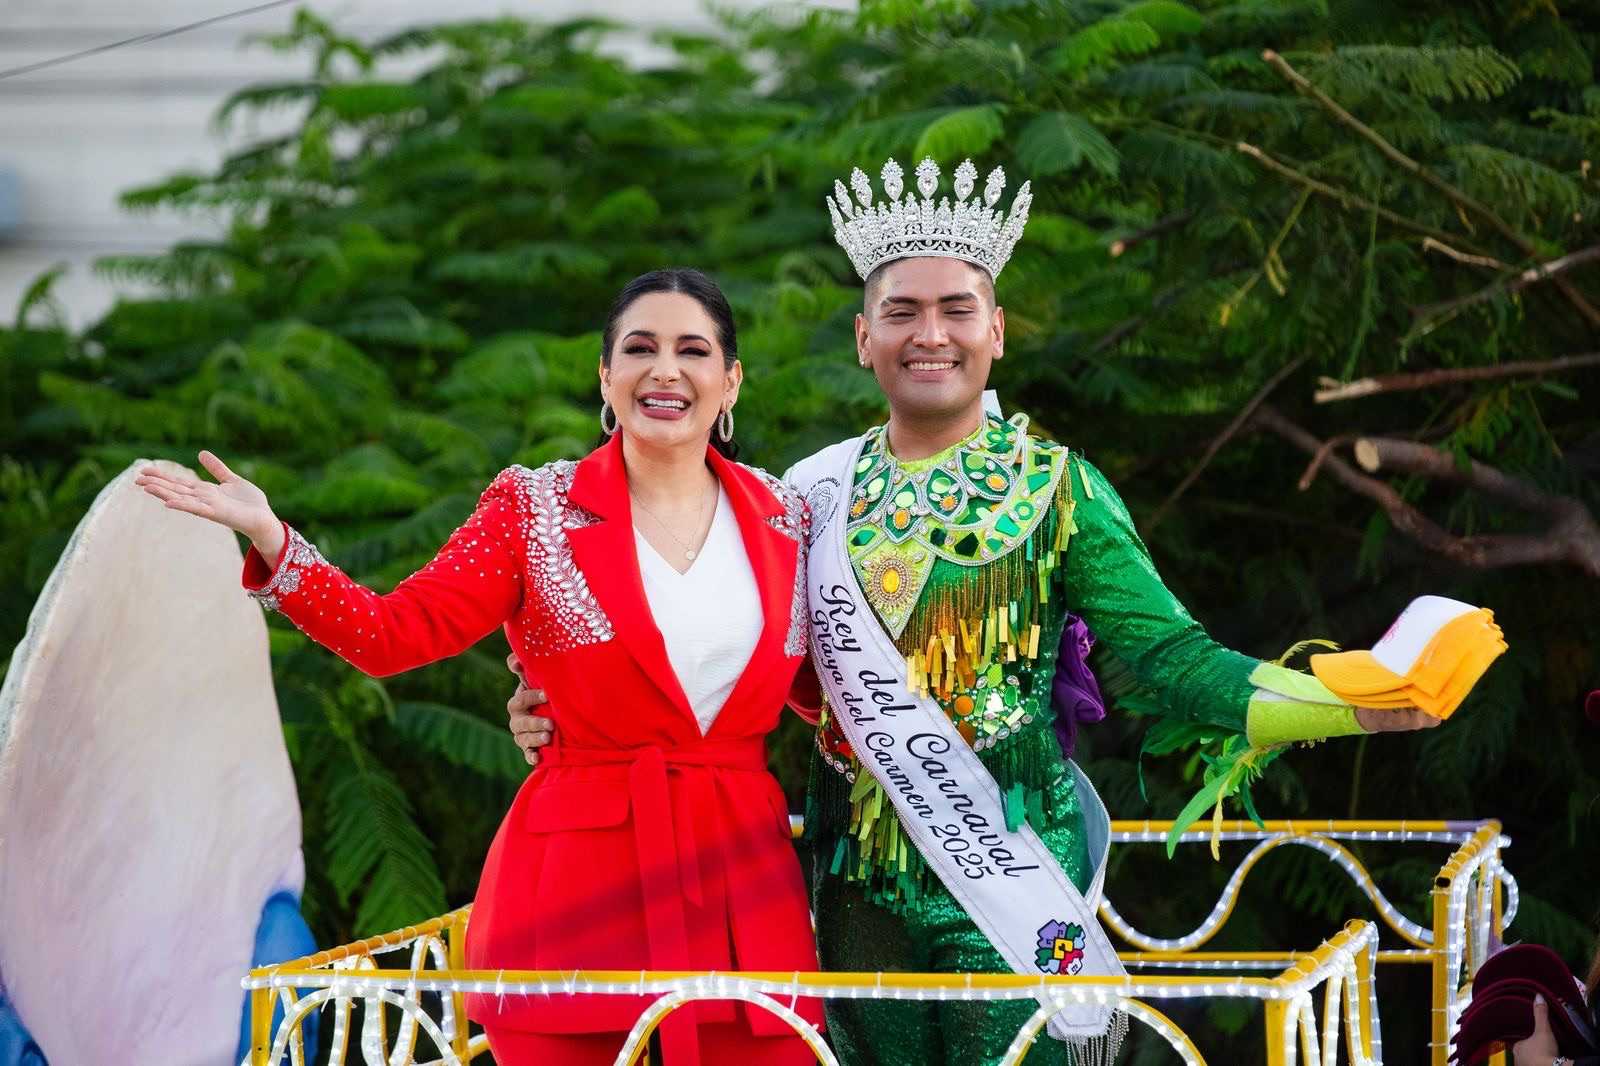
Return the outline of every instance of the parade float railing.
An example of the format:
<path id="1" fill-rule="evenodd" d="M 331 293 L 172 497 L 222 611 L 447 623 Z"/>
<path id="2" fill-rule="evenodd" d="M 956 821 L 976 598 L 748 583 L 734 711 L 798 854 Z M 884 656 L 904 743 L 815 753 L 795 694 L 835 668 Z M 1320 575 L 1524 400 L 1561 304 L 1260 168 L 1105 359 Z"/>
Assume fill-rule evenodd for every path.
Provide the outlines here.
<path id="1" fill-rule="evenodd" d="M 1377 927 L 1356 920 L 1314 950 L 1296 956 L 1277 976 L 1131 976 L 1126 979 L 1015 976 L 1010 974 L 736 973 L 585 971 L 479 971 L 436 967 L 455 953 L 468 918 L 468 907 L 422 925 L 252 973 L 246 984 L 252 995 L 252 1066 L 285 1061 L 306 1066 L 300 1026 L 311 1012 L 330 1007 L 333 1013 L 329 1066 L 359 1061 L 371 1066 L 462 1066 L 487 1050 L 485 1037 L 469 1034 L 464 1015 L 465 996 L 657 995 L 627 1036 L 616 1063 L 637 1062 L 662 1018 L 684 1004 L 701 1000 L 740 1000 L 757 1005 L 782 1019 L 811 1046 L 820 1064 L 839 1066 L 823 1037 L 789 1006 L 799 997 L 940 1000 L 1039 1000 L 1041 1004 L 1016 1034 L 1000 1066 L 1020 1064 L 1052 1014 L 1070 1004 L 1087 1003 L 1116 1008 L 1163 1039 L 1187 1066 L 1205 1066 L 1206 1060 L 1190 1036 L 1152 1003 L 1225 997 L 1260 1000 L 1265 1006 L 1270 1063 L 1292 1066 L 1303 1049 L 1306 1064 L 1372 1066 L 1382 1061 L 1373 978 L 1377 949 Z M 410 969 L 380 968 L 372 956 L 392 952 L 410 953 Z M 359 1059 L 350 1056 L 351 1017 L 360 1006 Z M 384 1006 L 399 1015 L 391 1037 Z M 1349 1049 L 1348 1060 L 1339 1055 L 1341 1031 Z M 282 1021 L 272 1024 L 274 1006 L 284 1008 Z M 1316 1000 L 1322 992 L 1320 1026 Z"/>
<path id="2" fill-rule="evenodd" d="M 1134 929 L 1108 902 L 1100 912 L 1108 928 L 1135 948 L 1120 954 L 1130 972 L 1127 979 L 989 974 L 765 973 L 474 971 L 465 969 L 462 948 L 470 907 L 413 927 L 252 972 L 244 983 L 251 996 L 252 1066 L 289 1062 L 305 1066 L 302 1023 L 320 1011 L 330 1066 L 359 1061 L 369 1066 L 463 1066 L 487 1050 L 485 1038 L 470 1033 L 465 1014 L 466 995 L 547 997 L 579 994 L 659 996 L 638 1020 L 618 1056 L 619 1065 L 638 1060 L 661 1019 L 684 1003 L 708 999 L 743 1000 L 786 1020 L 828 1066 L 836 1062 L 822 1038 L 790 1008 L 796 997 L 944 1000 L 1038 1000 L 1041 1004 L 1013 1041 L 1002 1063 L 1019 1064 L 1053 1012 L 1075 1002 L 1114 1006 L 1165 1041 L 1188 1066 L 1206 1062 L 1193 1038 L 1152 1004 L 1242 997 L 1263 1003 L 1268 1066 L 1295 1066 L 1303 1052 L 1307 1064 L 1365 1066 L 1383 1061 L 1374 969 L 1379 962 L 1426 963 L 1433 968 L 1433 1013 L 1430 1060 L 1442 1065 L 1470 977 L 1516 912 L 1515 884 L 1500 865 L 1499 850 L 1507 843 L 1497 822 L 1310 822 L 1222 823 L 1220 840 L 1255 842 L 1201 926 L 1179 938 L 1156 938 Z M 1267 852 L 1290 843 L 1315 848 L 1337 862 L 1372 900 L 1384 922 L 1412 947 L 1380 951 L 1378 924 L 1355 920 L 1311 951 L 1211 952 L 1203 949 L 1232 915 L 1246 874 Z M 1450 843 L 1457 846 L 1434 880 L 1431 927 L 1410 921 L 1391 904 L 1344 841 Z M 1119 845 L 1163 843 L 1171 823 L 1116 822 L 1111 839 Z M 1184 834 L 1184 842 L 1211 841 L 1208 829 Z M 402 966 L 379 966 L 381 955 L 396 956 Z M 349 1057 L 353 1034 L 361 1055 Z"/>
<path id="3" fill-rule="evenodd" d="M 1240 969 L 1271 968 L 1282 964 L 1282 952 L 1256 952 L 1225 956 L 1199 950 L 1217 935 L 1236 906 L 1247 874 L 1266 854 L 1292 844 L 1316 849 L 1342 868 L 1374 905 L 1381 921 L 1408 946 L 1378 950 L 1377 962 L 1428 965 L 1431 973 L 1431 1010 L 1428 1061 L 1433 1066 L 1446 1066 L 1451 1036 L 1470 996 L 1471 979 L 1483 961 L 1501 945 L 1504 930 L 1516 916 L 1518 885 L 1501 863 L 1501 850 L 1510 843 L 1497 820 L 1477 821 L 1310 821 L 1224 822 L 1215 829 L 1218 841 L 1254 843 L 1234 870 L 1212 910 L 1196 929 L 1178 938 L 1157 938 L 1143 933 L 1126 921 L 1109 900 L 1102 904 L 1101 917 L 1107 928 L 1136 950 L 1122 954 L 1128 967 L 1182 967 L 1204 961 Z M 1346 845 L 1361 842 L 1377 844 L 1449 844 L 1455 847 L 1432 881 L 1428 924 L 1411 921 L 1388 899 L 1361 859 Z M 1172 822 L 1113 821 L 1111 839 L 1115 845 L 1164 844 Z M 1182 842 L 1211 842 L 1213 828 L 1185 832 Z"/>

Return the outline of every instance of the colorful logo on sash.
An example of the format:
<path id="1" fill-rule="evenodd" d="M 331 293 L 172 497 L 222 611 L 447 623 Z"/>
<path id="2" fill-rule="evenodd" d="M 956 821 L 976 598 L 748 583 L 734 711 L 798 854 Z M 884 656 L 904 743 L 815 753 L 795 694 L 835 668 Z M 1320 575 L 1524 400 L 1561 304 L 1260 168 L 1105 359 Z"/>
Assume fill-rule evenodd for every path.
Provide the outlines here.
<path id="1" fill-rule="evenodd" d="M 1043 973 L 1057 975 L 1075 975 L 1080 972 L 1083 966 L 1086 938 L 1083 928 L 1077 924 L 1053 920 L 1045 923 L 1038 931 L 1038 949 L 1036 953 L 1036 964 Z"/>

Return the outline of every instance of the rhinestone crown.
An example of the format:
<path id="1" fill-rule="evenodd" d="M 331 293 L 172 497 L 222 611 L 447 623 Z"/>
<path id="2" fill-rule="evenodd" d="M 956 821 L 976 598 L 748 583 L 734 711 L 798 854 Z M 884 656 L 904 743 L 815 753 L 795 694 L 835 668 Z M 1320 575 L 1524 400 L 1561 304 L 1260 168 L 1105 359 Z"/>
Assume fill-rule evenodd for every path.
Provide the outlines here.
<path id="1" fill-rule="evenodd" d="M 961 163 L 954 175 L 955 200 L 934 198 L 941 170 L 929 157 L 916 166 L 916 192 L 904 190 L 902 167 L 892 158 L 885 163 L 880 175 L 887 201 L 873 204 L 869 178 L 859 167 L 853 170 L 849 189 L 836 180 L 833 195 L 827 199 L 836 239 L 864 281 L 881 264 L 904 257 L 931 256 L 962 259 L 985 269 L 993 279 L 998 276 L 1021 236 L 1031 203 L 1031 184 L 1025 181 L 1018 190 L 1008 217 L 995 206 L 1006 183 L 1003 169 L 996 167 L 988 176 L 981 198 L 972 196 L 978 172 L 970 159 Z"/>

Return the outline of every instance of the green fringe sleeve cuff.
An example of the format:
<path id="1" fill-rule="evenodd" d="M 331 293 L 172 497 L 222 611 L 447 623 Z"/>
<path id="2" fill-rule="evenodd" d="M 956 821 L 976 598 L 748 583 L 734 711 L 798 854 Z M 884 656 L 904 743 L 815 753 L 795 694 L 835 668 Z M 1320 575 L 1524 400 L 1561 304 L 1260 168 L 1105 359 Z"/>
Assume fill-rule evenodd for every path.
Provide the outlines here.
<path id="1" fill-rule="evenodd" d="M 1263 747 L 1290 742 L 1360 734 L 1366 732 L 1356 720 L 1354 707 L 1342 700 L 1312 675 L 1263 662 L 1251 673 L 1249 680 L 1257 689 L 1248 704 L 1246 731 L 1250 744 Z"/>

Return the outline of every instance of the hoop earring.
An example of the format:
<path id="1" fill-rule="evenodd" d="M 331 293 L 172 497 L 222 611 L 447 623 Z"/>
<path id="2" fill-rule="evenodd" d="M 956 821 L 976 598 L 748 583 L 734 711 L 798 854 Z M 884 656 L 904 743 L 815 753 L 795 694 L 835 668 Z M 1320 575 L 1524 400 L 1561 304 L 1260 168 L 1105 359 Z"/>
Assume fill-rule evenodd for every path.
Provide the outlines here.
<path id="1" fill-rule="evenodd" d="M 602 431 L 608 436 L 615 435 L 619 427 L 614 410 L 610 406 L 608 401 L 603 400 L 599 418 Z M 608 413 L 610 417 L 610 422 L 608 426 Z"/>
<path id="2" fill-rule="evenodd" d="M 724 443 L 731 442 L 734 430 L 734 420 L 731 405 L 719 414 L 716 423 L 716 431 L 718 436 Z"/>

